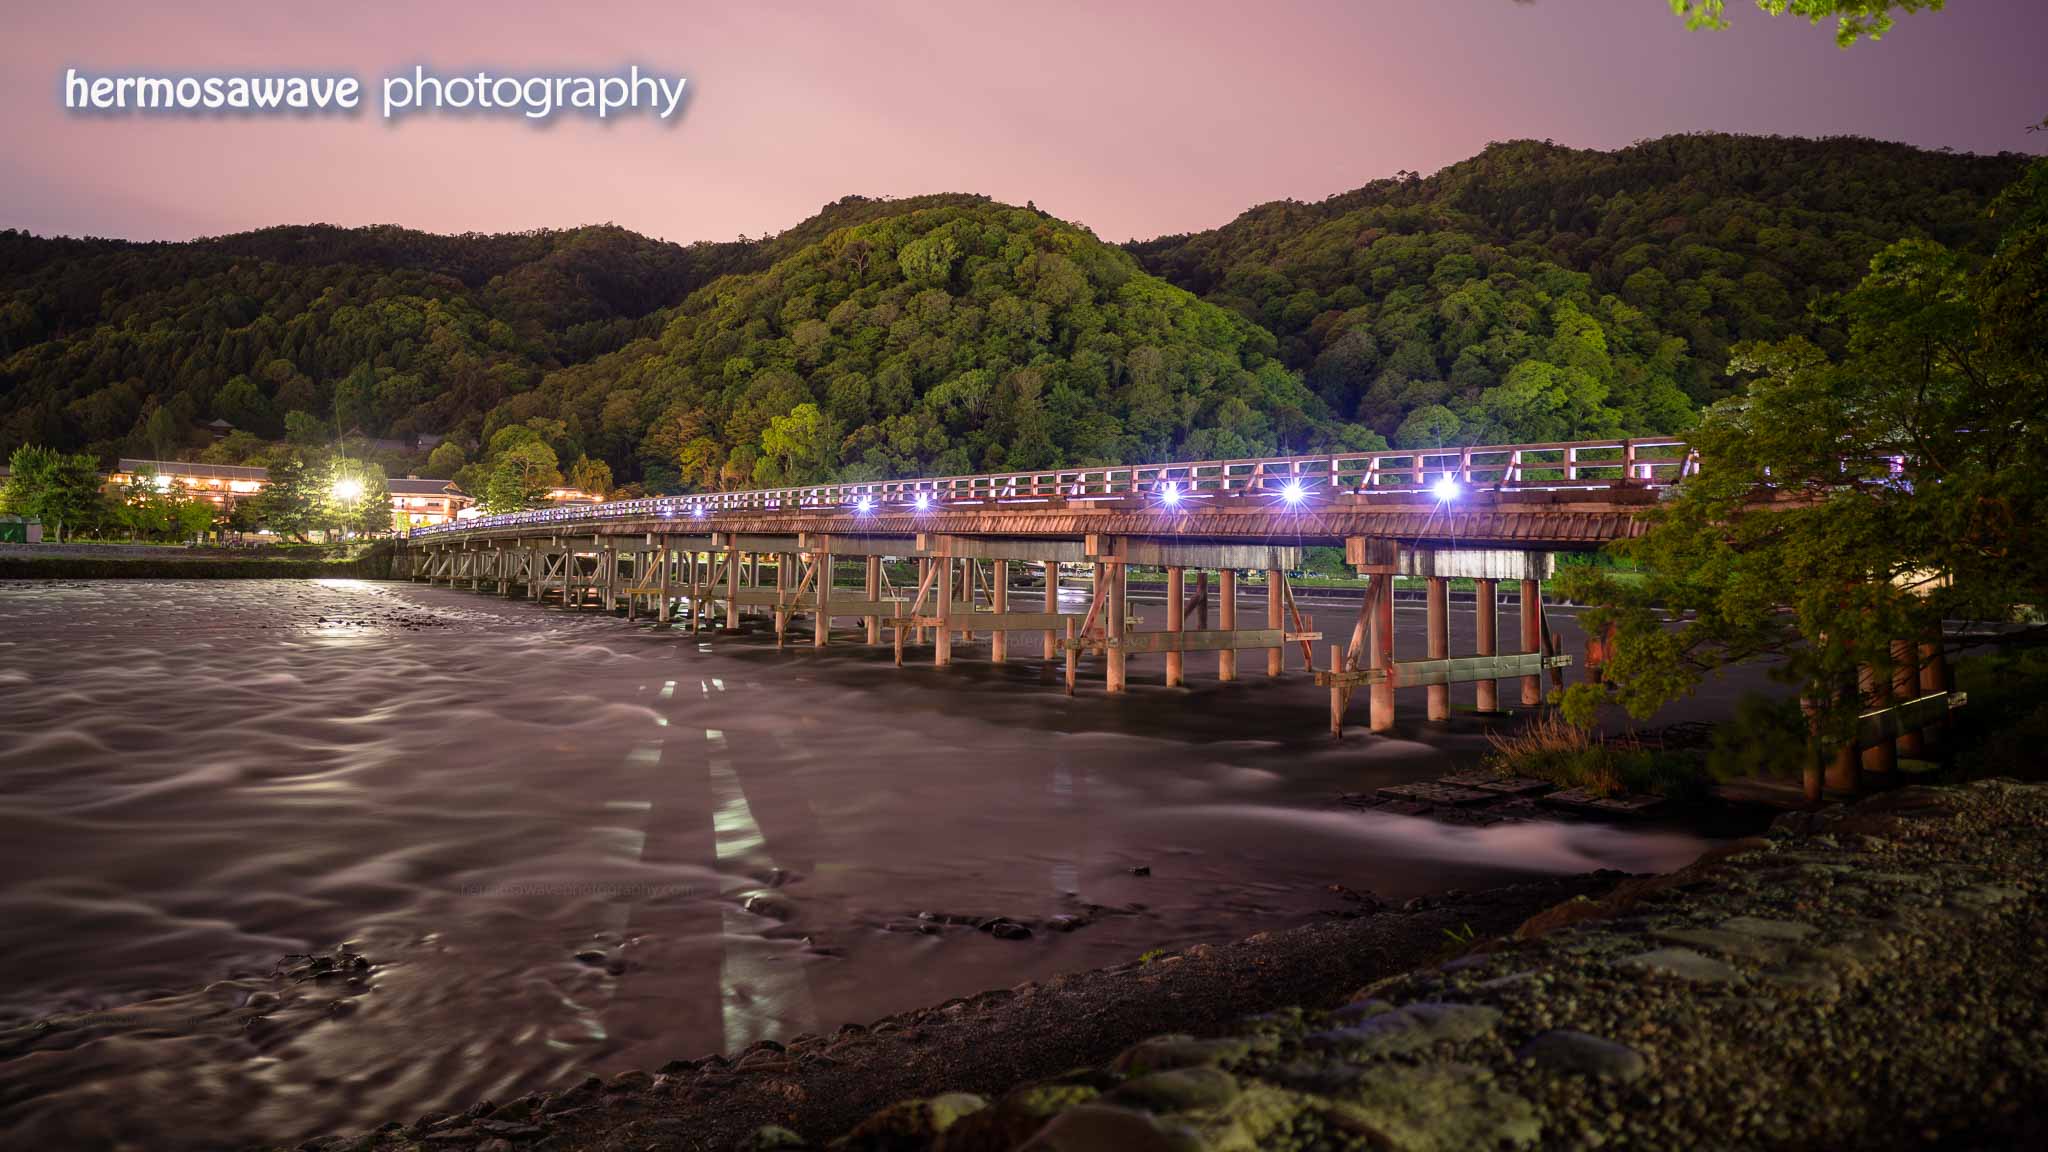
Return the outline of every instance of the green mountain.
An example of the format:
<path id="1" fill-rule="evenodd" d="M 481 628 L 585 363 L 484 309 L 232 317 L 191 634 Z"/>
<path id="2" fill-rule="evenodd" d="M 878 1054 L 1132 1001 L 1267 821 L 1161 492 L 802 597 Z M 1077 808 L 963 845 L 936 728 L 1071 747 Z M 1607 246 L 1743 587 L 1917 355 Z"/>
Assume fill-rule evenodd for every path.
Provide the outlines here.
<path id="1" fill-rule="evenodd" d="M 1497 441 L 1682 429 L 1690 409 L 1723 394 L 1730 346 L 1804 333 L 1826 347 L 1837 337 L 1808 312 L 1813 303 L 1856 284 L 1882 246 L 1921 234 L 1962 250 L 1984 251 L 1995 233 L 1983 210 L 2029 158 L 1959 155 L 1867 140 L 1685 135 L 1604 153 L 1529 141 L 1500 144 L 1427 178 L 1408 173 L 1312 204 L 1284 200 L 1254 208 L 1220 229 L 1130 245 L 1147 269 L 1274 332 L 1282 356 L 1336 412 L 1404 442 Z"/>
<path id="2" fill-rule="evenodd" d="M 1510 142 L 1427 178 L 1405 174 L 1318 203 L 1268 203 L 1213 231 L 1115 247 L 1045 214 L 968 195 L 840 200 L 779 236 L 680 246 L 606 226 L 520 234 L 438 236 L 395 228 L 285 227 L 173 245 L 0 235 L 0 454 L 25 441 L 115 455 L 250 455 L 261 448 L 245 437 L 209 448 L 197 424 L 220 417 L 259 437 L 299 436 L 443 434 L 475 456 L 506 428 L 531 430 L 562 460 L 603 459 L 620 481 L 660 489 L 1363 446 L 1679 432 L 1724 385 L 1730 346 L 1802 332 L 1826 346 L 1835 337 L 1810 309 L 1856 281 L 1882 245 L 1911 234 L 1982 252 L 1991 234 L 1983 209 L 2026 158 L 1961 156 L 1869 141 L 1680 136 L 1607 153 Z M 425 454 L 387 448 L 387 468 L 419 471 Z"/>

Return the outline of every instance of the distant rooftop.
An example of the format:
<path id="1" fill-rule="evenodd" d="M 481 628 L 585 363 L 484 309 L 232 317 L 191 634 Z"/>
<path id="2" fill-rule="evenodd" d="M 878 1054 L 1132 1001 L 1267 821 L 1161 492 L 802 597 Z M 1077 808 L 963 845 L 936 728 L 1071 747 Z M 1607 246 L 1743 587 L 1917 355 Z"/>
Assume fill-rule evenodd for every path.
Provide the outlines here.
<path id="1" fill-rule="evenodd" d="M 204 464 L 187 462 L 126 458 L 120 458 L 115 472 L 132 475 L 146 470 L 161 476 L 232 480 L 267 480 L 267 469 L 260 467 Z"/>
<path id="2" fill-rule="evenodd" d="M 437 479 L 403 478 L 387 480 L 388 491 L 395 496 L 436 496 L 451 493 L 460 494 L 460 490 L 449 480 Z"/>

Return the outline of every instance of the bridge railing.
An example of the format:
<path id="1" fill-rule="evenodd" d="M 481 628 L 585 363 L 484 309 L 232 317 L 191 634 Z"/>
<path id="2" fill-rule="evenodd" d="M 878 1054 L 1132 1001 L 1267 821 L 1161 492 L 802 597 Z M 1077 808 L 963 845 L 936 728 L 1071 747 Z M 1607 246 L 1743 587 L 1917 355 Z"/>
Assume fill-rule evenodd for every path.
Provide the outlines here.
<path id="1" fill-rule="evenodd" d="M 1056 497 L 1074 501 L 1144 495 L 1173 506 L 1225 496 L 1264 493 L 1293 506 L 1344 492 L 1418 492 L 1453 498 L 1466 487 L 1507 491 L 1670 486 L 1698 469 L 1698 458 L 1681 439 L 1633 438 L 1572 442 L 1325 454 L 1249 459 L 1017 471 L 954 477 L 882 480 L 654 497 L 490 515 L 411 531 L 413 538 L 484 529 L 655 517 L 702 518 L 722 512 L 832 510 L 860 512 L 1036 502 Z"/>

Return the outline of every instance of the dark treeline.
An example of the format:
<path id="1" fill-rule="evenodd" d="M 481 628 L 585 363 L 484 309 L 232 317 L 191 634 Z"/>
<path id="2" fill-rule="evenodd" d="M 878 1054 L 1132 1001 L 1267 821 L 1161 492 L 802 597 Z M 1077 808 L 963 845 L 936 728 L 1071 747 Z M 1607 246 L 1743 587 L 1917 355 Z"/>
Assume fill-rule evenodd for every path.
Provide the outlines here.
<path id="1" fill-rule="evenodd" d="M 607 226 L 507 235 L 438 236 L 393 228 L 286 227 L 174 245 L 0 235 L 0 453 L 27 442 L 96 455 L 254 457 L 264 439 L 447 437 L 433 458 L 387 449 L 386 467 L 452 473 L 483 489 L 495 450 L 540 438 L 560 461 L 604 462 L 620 484 L 662 489 L 1312 449 L 1677 432 L 1723 392 L 1730 347 L 1748 340 L 1833 339 L 1807 306 L 1856 283 L 1883 245 L 1910 235 L 1981 253 L 1990 239 L 1983 209 L 2025 158 L 1951 155 L 1868 141 L 1683 136 L 1604 154 L 1517 141 L 1423 179 L 1405 174 L 1316 204 L 1264 204 L 1220 229 L 1115 248 L 1074 225 L 971 195 L 842 200 L 778 237 L 679 246 Z M 249 434 L 211 447 L 196 425 L 217 418 Z"/>

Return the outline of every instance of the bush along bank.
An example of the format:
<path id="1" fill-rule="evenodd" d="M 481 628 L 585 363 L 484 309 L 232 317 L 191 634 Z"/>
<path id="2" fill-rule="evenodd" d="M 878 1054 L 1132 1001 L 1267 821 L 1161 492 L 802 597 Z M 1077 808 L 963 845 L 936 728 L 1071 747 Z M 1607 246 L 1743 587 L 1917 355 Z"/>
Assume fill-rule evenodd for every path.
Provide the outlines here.
<path id="1" fill-rule="evenodd" d="M 1825 814 L 1789 813 L 1770 831 L 1669 877 L 1627 881 L 1605 899 L 1564 903 L 1454 961 L 1369 985 L 1334 1012 L 1277 1011 L 1245 1020 L 1223 1037 L 1162 1036 L 1132 1046 L 1109 1065 L 1015 1088 L 993 1099 L 959 1093 L 903 1103 L 878 1113 L 829 1145 L 846 1150 L 965 1152 L 1122 1150 L 1571 1148 L 2044 1146 L 2048 1121 L 2034 1105 L 2048 1095 L 2048 989 L 2040 880 L 2048 854 L 2048 787 L 1992 780 L 1956 789 L 1908 788 Z M 793 1133 L 758 1132 L 751 1147 L 800 1146 Z"/>

